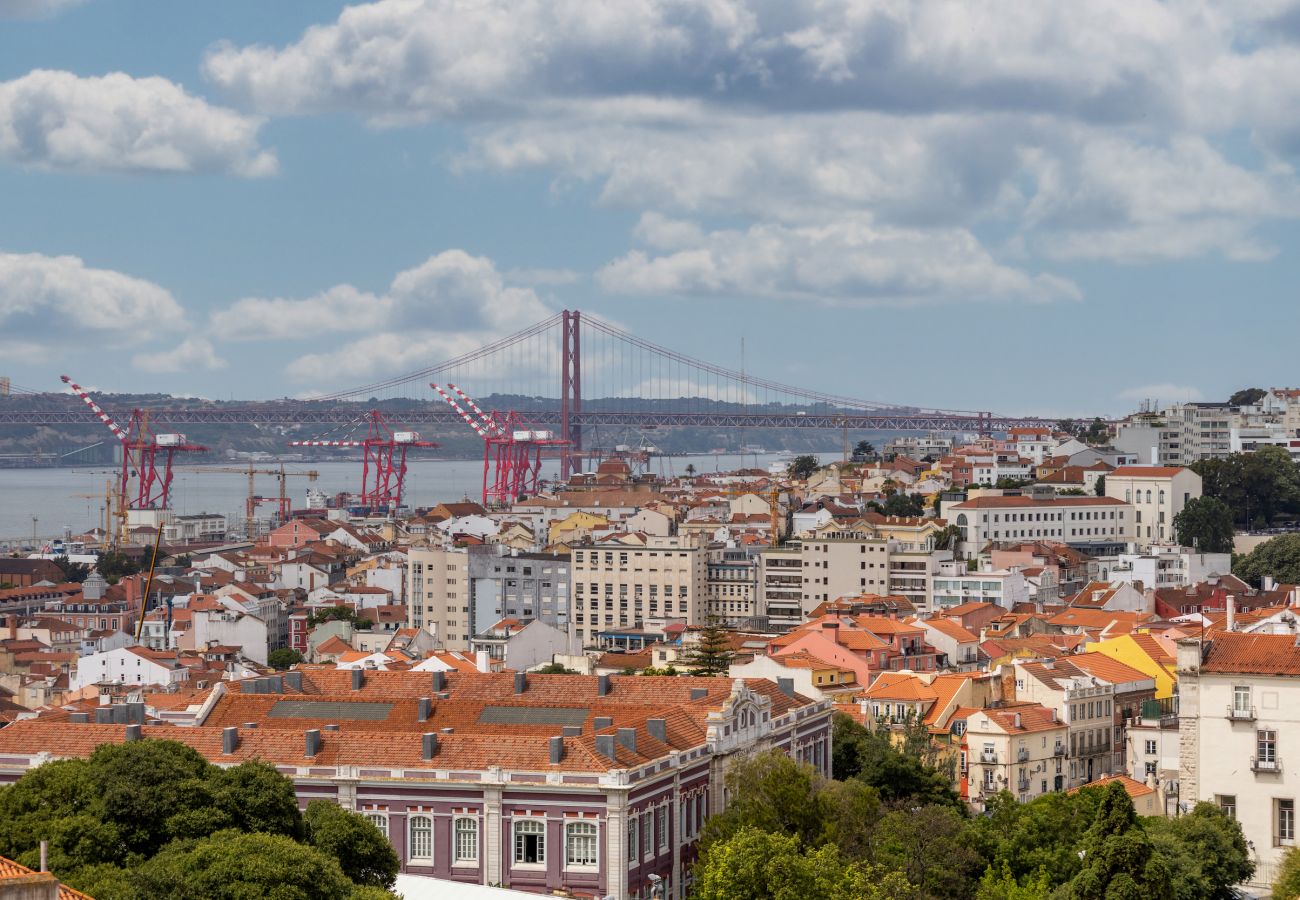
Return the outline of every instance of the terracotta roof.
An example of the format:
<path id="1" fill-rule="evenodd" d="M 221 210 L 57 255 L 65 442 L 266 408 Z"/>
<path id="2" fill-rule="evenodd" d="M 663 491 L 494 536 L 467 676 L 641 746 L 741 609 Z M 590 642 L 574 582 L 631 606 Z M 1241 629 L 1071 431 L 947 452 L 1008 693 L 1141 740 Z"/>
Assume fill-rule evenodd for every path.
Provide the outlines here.
<path id="1" fill-rule="evenodd" d="M 1122 477 L 1153 478 L 1171 477 L 1188 470 L 1182 467 L 1156 466 L 1121 466 L 1108 474 L 1107 479 Z"/>
<path id="2" fill-rule="evenodd" d="M 986 509 L 1020 507 L 1090 506 L 1113 505 L 1127 505 L 1122 501 L 1107 497 L 1070 496 L 1047 499 L 1035 499 L 1023 496 L 984 496 L 965 501 L 953 507 L 955 509 Z"/>
<path id="3" fill-rule="evenodd" d="M 961 642 L 978 642 L 978 636 L 951 619 L 937 617 L 925 621 L 924 625 L 931 628 L 952 639 Z"/>
<path id="4" fill-rule="evenodd" d="M 1035 703 L 1009 705 L 1004 707 L 984 709 L 980 711 L 1007 733 L 1015 734 L 1064 728 L 1066 724 L 1056 719 L 1054 710 Z M 1016 717 L 1019 716 L 1020 724 L 1016 725 Z"/>
<path id="5" fill-rule="evenodd" d="M 938 695 L 917 675 L 909 673 L 882 672 L 861 696 L 871 699 L 884 699 L 910 701 L 924 700 L 935 701 Z"/>
<path id="6" fill-rule="evenodd" d="M 1223 632 L 1217 635 L 1208 644 L 1201 667 L 1201 672 L 1277 675 L 1300 675 L 1300 647 L 1296 647 L 1296 637 L 1288 634 L 1248 634 Z"/>
<path id="7" fill-rule="evenodd" d="M 1113 684 L 1150 680 L 1151 676 L 1097 650 L 1071 656 L 1070 663 L 1088 674 Z"/>
<path id="8" fill-rule="evenodd" d="M 1068 794 L 1074 794 L 1081 790 L 1089 788 L 1103 787 L 1113 782 L 1117 782 L 1121 784 L 1131 799 L 1135 799 L 1155 793 L 1155 789 L 1126 775 L 1119 774 L 1113 775 L 1102 775 L 1093 781 L 1086 784 L 1069 790 Z"/>

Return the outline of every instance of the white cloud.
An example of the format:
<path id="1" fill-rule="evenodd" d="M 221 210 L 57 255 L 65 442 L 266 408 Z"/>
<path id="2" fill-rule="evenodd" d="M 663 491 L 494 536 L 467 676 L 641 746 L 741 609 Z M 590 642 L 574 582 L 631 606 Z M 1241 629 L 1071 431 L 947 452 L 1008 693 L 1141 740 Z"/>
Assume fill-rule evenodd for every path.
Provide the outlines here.
<path id="1" fill-rule="evenodd" d="M 606 266 L 598 275 L 601 286 L 613 292 L 649 295 L 723 295 L 845 305 L 906 305 L 932 301 L 1005 300 L 1044 302 L 1081 297 L 1077 286 L 1053 275 L 1035 275 L 997 263 L 970 233 L 959 229 L 910 230 L 873 225 L 868 219 L 842 219 L 816 226 L 755 225 L 746 230 L 720 230 L 702 234 L 688 223 L 674 223 L 649 214 L 637 230 L 669 250 L 655 257 L 637 249 Z"/>
<path id="2" fill-rule="evenodd" d="M 332 332 L 367 335 L 330 350 L 303 354 L 286 368 L 292 378 L 333 383 L 418 368 L 462 354 L 549 317 L 553 313 L 531 289 L 509 285 L 489 258 L 473 256 L 461 250 L 447 250 L 395 275 L 386 293 L 375 295 L 344 284 L 303 300 L 244 298 L 211 316 L 212 333 L 224 339 L 316 339 Z"/>
<path id="3" fill-rule="evenodd" d="M 0 0 L 0 18 L 38 18 L 52 16 L 64 10 L 83 4 L 86 0 Z"/>
<path id="4" fill-rule="evenodd" d="M 226 361 L 219 356 L 209 340 L 201 338 L 188 338 L 169 350 L 136 353 L 133 358 L 133 366 L 142 371 L 153 373 L 176 373 L 200 371 L 215 371 L 226 367 Z"/>
<path id="5" fill-rule="evenodd" d="M 269 176 L 278 170 L 274 153 L 260 149 L 256 138 L 261 119 L 211 105 L 162 77 L 135 78 L 118 72 L 100 77 L 81 77 L 65 71 L 36 70 L 20 78 L 0 84 L 0 160 L 51 170 L 178 173 L 215 172 L 250 177 Z"/>
<path id="6" fill-rule="evenodd" d="M 1194 386 L 1169 383 L 1157 383 L 1133 387 L 1122 391 L 1117 395 L 1119 399 L 1132 401 L 1153 400 L 1163 403 L 1174 402 L 1192 402 L 1201 400 L 1203 396 L 1200 390 Z"/>
<path id="7" fill-rule="evenodd" d="M 0 331 L 5 337 L 62 335 L 99 335 L 118 343 L 138 342 L 182 326 L 185 316 L 181 307 L 167 290 L 153 283 L 110 270 L 87 267 L 78 257 L 0 253 Z"/>

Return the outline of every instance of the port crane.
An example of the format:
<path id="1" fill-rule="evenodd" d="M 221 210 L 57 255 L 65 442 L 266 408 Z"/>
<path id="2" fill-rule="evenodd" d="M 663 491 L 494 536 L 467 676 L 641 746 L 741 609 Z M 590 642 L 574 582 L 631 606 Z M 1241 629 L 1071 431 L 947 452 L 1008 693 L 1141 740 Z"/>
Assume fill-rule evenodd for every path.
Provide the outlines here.
<path id="1" fill-rule="evenodd" d="M 245 509 L 246 520 L 250 522 L 256 517 L 257 507 L 262 504 L 273 503 L 277 505 L 277 513 L 281 524 L 288 519 L 292 510 L 292 501 L 287 492 L 287 478 L 306 477 L 310 483 L 316 481 L 320 474 L 317 470 L 299 471 L 287 471 L 282 463 L 278 468 L 257 468 L 251 463 L 246 467 L 212 467 L 206 466 L 186 471 L 193 474 L 222 473 L 234 473 L 246 475 L 248 488 Z M 255 475 L 271 476 L 277 479 L 279 486 L 278 496 L 264 496 L 256 494 L 255 483 Z"/>
<path id="2" fill-rule="evenodd" d="M 390 420 L 380 411 L 372 410 L 365 419 L 368 425 L 367 435 L 362 440 L 317 438 L 290 442 L 291 447 L 360 448 L 363 454 L 362 483 L 359 499 L 361 505 L 374 512 L 395 513 L 401 505 L 407 469 L 407 451 L 412 448 L 438 448 L 440 443 L 422 440 L 418 432 L 403 429 L 401 425 Z"/>
<path id="3" fill-rule="evenodd" d="M 122 444 L 122 462 L 118 478 L 115 514 L 118 518 L 118 541 L 123 544 L 129 543 L 130 513 L 134 511 L 162 511 L 170 508 L 170 490 L 173 477 L 173 462 L 176 454 L 206 452 L 208 447 L 190 443 L 184 434 L 157 432 L 150 426 L 148 409 L 133 409 L 125 429 L 89 395 L 87 390 L 64 375 L 60 377 Z"/>

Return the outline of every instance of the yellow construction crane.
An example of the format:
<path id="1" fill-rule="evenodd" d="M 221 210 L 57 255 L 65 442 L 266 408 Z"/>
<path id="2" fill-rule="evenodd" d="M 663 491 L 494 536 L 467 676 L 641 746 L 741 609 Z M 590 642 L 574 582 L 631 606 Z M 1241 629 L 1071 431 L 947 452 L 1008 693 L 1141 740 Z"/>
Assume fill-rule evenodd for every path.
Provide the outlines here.
<path id="1" fill-rule="evenodd" d="M 718 486 L 712 490 L 729 497 L 742 496 L 749 494 L 760 496 L 765 493 L 768 495 L 770 521 L 769 526 L 769 546 L 774 547 L 778 546 L 780 542 L 780 524 L 779 503 L 781 492 L 791 490 L 791 485 L 778 483 L 774 481 L 766 490 L 749 486 Z"/>
<path id="2" fill-rule="evenodd" d="M 114 495 L 112 479 L 107 479 L 104 494 L 74 494 L 70 497 L 85 499 L 103 499 L 103 504 L 101 511 L 105 545 L 111 547 L 116 545 L 117 531 L 112 527 L 113 509 L 113 499 Z"/>
<path id="3" fill-rule="evenodd" d="M 257 507 L 260 503 L 273 502 L 278 505 L 278 513 L 282 522 L 287 520 L 291 511 L 291 504 L 287 490 L 287 478 L 304 477 L 310 482 L 316 481 L 320 474 L 317 470 L 299 471 L 286 471 L 283 463 L 276 469 L 257 468 L 251 463 L 246 467 L 200 467 L 185 471 L 189 473 L 202 474 L 213 473 L 227 474 L 231 473 L 246 474 L 248 489 L 245 512 L 247 521 L 251 522 L 255 517 Z M 255 475 L 268 475 L 277 478 L 279 485 L 278 497 L 259 496 L 255 491 Z"/>

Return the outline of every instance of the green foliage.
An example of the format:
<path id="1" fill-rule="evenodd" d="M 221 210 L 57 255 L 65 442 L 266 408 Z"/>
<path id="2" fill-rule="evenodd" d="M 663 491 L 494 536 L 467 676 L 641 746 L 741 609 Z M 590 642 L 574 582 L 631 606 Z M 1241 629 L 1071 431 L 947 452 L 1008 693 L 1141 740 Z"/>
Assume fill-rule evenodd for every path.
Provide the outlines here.
<path id="1" fill-rule="evenodd" d="M 1223 458 L 1198 460 L 1189 467 L 1202 476 L 1202 495 L 1220 500 L 1231 509 L 1234 523 L 1242 528 L 1269 524 L 1279 515 L 1300 512 L 1300 471 L 1284 447 L 1265 446 L 1252 453 L 1234 453 Z"/>
<path id="2" fill-rule="evenodd" d="M 832 771 L 837 779 L 857 778 L 878 790 L 883 801 L 888 804 L 904 802 L 914 805 L 940 804 L 962 809 L 961 800 L 951 786 L 951 778 L 939 769 L 940 750 L 931 742 L 924 723 L 914 722 L 904 729 L 902 743 L 895 745 L 887 729 L 869 731 L 843 714 L 837 714 L 833 722 Z"/>
<path id="3" fill-rule="evenodd" d="M 820 467 L 817 458 L 812 455 L 799 455 L 792 460 L 787 469 L 789 475 L 795 479 L 805 480 L 811 477 Z"/>
<path id="4" fill-rule="evenodd" d="M 386 837 L 362 815 L 345 809 L 327 800 L 311 800 L 304 814 L 308 840 L 310 844 L 338 861 L 343 871 L 354 883 L 388 889 L 393 887 L 400 865 L 396 854 Z"/>
<path id="5" fill-rule="evenodd" d="M 1190 814 L 1171 819 L 1155 818 L 1146 821 L 1145 828 L 1156 850 L 1170 865 L 1176 900 L 1212 900 L 1229 896 L 1229 888 L 1252 877 L 1254 868 L 1240 825 L 1213 803 L 1199 802 Z"/>
<path id="6" fill-rule="evenodd" d="M 1067 884 L 1063 895 L 1070 900 L 1172 900 L 1174 896 L 1171 869 L 1165 858 L 1156 853 L 1154 845 L 1137 818 L 1132 802 L 1121 783 L 1112 782 L 1105 787 L 1097 813 L 1082 842 L 1083 859 L 1080 871 Z"/>
<path id="7" fill-rule="evenodd" d="M 870 442 L 864 439 L 857 442 L 851 454 L 851 461 L 858 463 L 871 461 L 877 458 L 876 450 Z"/>
<path id="8" fill-rule="evenodd" d="M 1014 877 L 1023 881 L 1041 870 L 1049 873 L 1054 886 L 1074 878 L 1081 866 L 1077 851 L 1085 833 L 1095 817 L 1101 794 L 1100 790 L 1086 789 L 1073 794 L 1052 792 L 1027 804 L 1018 803 L 1010 792 L 1004 791 L 987 800 L 985 816 L 972 818 L 969 836 L 971 842 L 996 868 L 1007 867 Z"/>
<path id="9" fill-rule="evenodd" d="M 993 866 L 988 867 L 980 881 L 975 900 L 1049 900 L 1051 889 L 1051 882 L 1046 871 L 1041 869 L 1029 878 L 1017 880 L 1004 860 L 1000 869 L 996 873 Z"/>
<path id="10" fill-rule="evenodd" d="M 695 870 L 695 887 L 692 893 L 693 900 L 898 900 L 914 895 L 911 887 L 900 874 L 860 863 L 847 862 L 833 845 L 805 850 L 797 836 L 767 832 L 748 826 L 705 850 Z"/>
<path id="11" fill-rule="evenodd" d="M 536 670 L 536 674 L 567 675 L 578 674 L 575 670 L 569 669 L 562 664 L 557 662 L 553 662 Z"/>
<path id="12" fill-rule="evenodd" d="M 650 676 L 667 676 L 672 677 L 681 674 L 672 664 L 661 668 L 652 667 L 648 667 L 640 672 L 641 675 Z"/>
<path id="13" fill-rule="evenodd" d="M 1249 553 L 1237 560 L 1232 567 L 1233 573 L 1256 586 L 1260 586 L 1264 576 L 1272 576 L 1282 583 L 1300 583 L 1300 533 L 1289 533 L 1273 538 L 1259 545 Z"/>
<path id="14" fill-rule="evenodd" d="M 351 607 L 341 604 L 309 615 L 307 622 L 309 629 L 330 621 L 342 621 L 351 623 L 356 630 L 368 630 L 372 625 L 372 621 L 361 616 Z"/>
<path id="15" fill-rule="evenodd" d="M 1266 395 L 1267 391 L 1261 388 L 1246 388 L 1235 392 L 1229 397 L 1228 404 L 1231 406 L 1247 406 L 1256 404 Z"/>
<path id="16" fill-rule="evenodd" d="M 83 583 L 92 570 L 86 563 L 72 563 L 68 556 L 65 555 L 53 558 L 52 562 L 60 568 L 64 582 Z"/>
<path id="17" fill-rule="evenodd" d="M 725 675 L 728 671 L 735 654 L 731 648 L 729 633 L 718 618 L 710 616 L 701 628 L 696 643 L 683 654 L 683 661 L 688 668 L 691 675 L 702 676 Z"/>
<path id="18" fill-rule="evenodd" d="M 891 516 L 916 517 L 923 516 L 925 511 L 924 498 L 919 493 L 905 494 L 900 491 L 896 491 L 887 494 L 884 503 L 870 502 L 869 507 L 885 515 Z"/>
<path id="19" fill-rule="evenodd" d="M 955 551 L 957 547 L 964 537 L 963 529 L 959 526 L 955 525 L 947 525 L 945 528 L 935 534 L 934 541 L 935 549 L 950 550 Z"/>
<path id="20" fill-rule="evenodd" d="M 118 550 L 100 554 L 96 566 L 96 568 L 109 584 L 116 584 L 121 578 L 139 573 L 141 568 L 138 562 Z"/>
<path id="21" fill-rule="evenodd" d="M 724 811 L 707 819 L 702 837 L 703 846 L 730 839 L 742 829 L 748 827 L 771 833 L 793 836 L 806 845 L 816 845 L 824 829 L 826 801 L 821 794 L 822 780 L 812 767 L 795 761 L 781 751 L 773 750 L 735 761 L 727 775 L 727 786 L 730 802 Z"/>
<path id="22" fill-rule="evenodd" d="M 1106 479 L 1104 475 L 1097 477 L 1094 489 L 1094 494 L 1099 497 L 1106 496 Z"/>
<path id="23" fill-rule="evenodd" d="M 1273 900 L 1293 900 L 1300 895 L 1300 852 L 1295 847 L 1286 851 L 1278 870 L 1277 879 L 1273 885 L 1272 894 Z"/>
<path id="24" fill-rule="evenodd" d="M 165 848 L 133 873 L 132 884 L 140 897 L 166 897 L 175 900 L 250 900 L 255 897 L 276 900 L 334 900 L 353 896 L 355 887 L 345 875 L 338 861 L 325 853 L 284 836 L 224 831 L 196 842 L 179 842 Z"/>
<path id="25" fill-rule="evenodd" d="M 304 658 L 301 653 L 290 648 L 279 648 L 268 653 L 268 665 L 277 670 L 287 670 L 300 663 L 304 662 Z"/>
<path id="26" fill-rule="evenodd" d="M 973 897 L 976 879 L 986 866 L 985 860 L 969 844 L 965 836 L 966 819 L 954 806 L 925 805 L 918 807 L 901 808 L 887 814 L 876 827 L 872 837 L 874 862 L 889 869 L 901 871 L 908 881 L 918 887 L 921 897 L 943 900 Z"/>
<path id="27" fill-rule="evenodd" d="M 221 877 L 236 886 L 246 881 L 284 882 L 288 887 L 261 893 L 249 886 L 243 893 L 201 892 L 187 881 L 184 892 L 173 893 L 170 885 L 180 863 L 209 866 L 202 854 L 191 856 L 202 845 L 225 846 L 234 837 L 255 833 L 258 838 L 283 842 L 311 853 L 313 867 L 338 870 L 337 854 L 350 869 L 367 877 L 383 868 L 383 859 L 369 838 L 379 834 L 362 820 L 370 832 L 333 828 L 331 838 L 316 842 L 328 855 L 298 843 L 308 834 L 290 781 L 263 762 L 250 762 L 224 769 L 212 765 L 190 747 L 176 742 L 147 740 L 98 747 L 88 760 L 54 761 L 29 771 L 12 785 L 0 789 L 0 854 L 32 867 L 38 866 L 40 840 L 49 840 L 49 867 L 65 882 L 102 900 L 142 900 L 154 897 L 315 897 L 319 894 L 296 892 L 291 867 L 282 873 L 275 868 L 290 857 L 249 855 L 240 863 L 249 870 L 246 876 L 225 878 L 238 859 L 221 861 Z M 341 892 L 319 896 L 350 896 L 347 879 Z M 168 859 L 154 864 L 165 853 Z"/>
<path id="28" fill-rule="evenodd" d="M 1233 533 L 1232 512 L 1222 501 L 1212 497 L 1202 497 L 1191 499 L 1172 521 L 1179 542 L 1182 546 L 1198 548 L 1202 553 L 1231 553 L 1233 549 Z"/>

